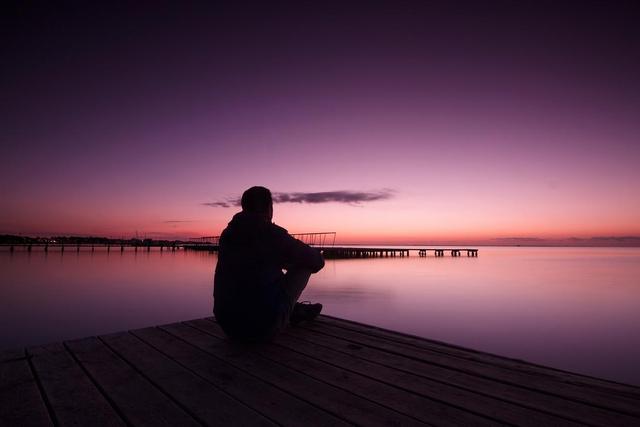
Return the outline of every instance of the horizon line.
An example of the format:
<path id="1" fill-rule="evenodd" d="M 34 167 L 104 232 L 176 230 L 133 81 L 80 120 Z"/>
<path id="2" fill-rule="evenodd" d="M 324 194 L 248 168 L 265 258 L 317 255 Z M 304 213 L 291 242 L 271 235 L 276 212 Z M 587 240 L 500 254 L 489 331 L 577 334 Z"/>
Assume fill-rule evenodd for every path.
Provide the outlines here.
<path id="1" fill-rule="evenodd" d="M 640 236 L 628 235 L 624 236 L 594 236 L 581 238 L 577 237 L 555 238 L 521 237 L 487 238 L 488 239 L 467 240 L 447 239 L 416 242 L 395 243 L 379 241 L 370 242 L 356 241 L 335 242 L 334 246 L 344 245 L 353 246 L 439 246 L 448 245 L 494 247 L 640 247 Z M 68 234 L 31 235 L 2 233 L 0 237 L 12 237 L 34 239 L 73 238 L 86 238 L 120 240 L 144 240 L 187 241 L 191 239 L 203 237 L 185 236 L 181 237 L 173 236 L 140 238 L 136 236 L 125 237 L 127 236 L 109 237 L 104 235 Z M 311 233 L 290 233 L 294 235 Z M 0 243 L 4 246 L 12 243 Z"/>

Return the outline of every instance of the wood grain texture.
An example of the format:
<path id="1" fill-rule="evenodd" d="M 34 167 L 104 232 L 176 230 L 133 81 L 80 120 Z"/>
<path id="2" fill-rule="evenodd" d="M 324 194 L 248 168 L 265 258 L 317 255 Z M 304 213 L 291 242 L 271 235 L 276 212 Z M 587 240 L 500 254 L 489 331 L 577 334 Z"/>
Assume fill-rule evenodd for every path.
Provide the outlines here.
<path id="1" fill-rule="evenodd" d="M 471 425 L 564 426 L 640 426 L 640 388 L 554 369 L 340 319 L 321 315 L 317 320 L 284 330 L 272 343 L 239 343 L 229 340 L 212 317 L 0 353 L 0 426 L 26 425 L 191 426 L 209 425 L 288 426 L 343 426 L 347 425 L 396 426 L 426 425 L 443 426 Z"/>
<path id="2" fill-rule="evenodd" d="M 47 426 L 53 424 L 35 378 L 26 359 L 0 363 L 0 426 Z"/>
<path id="3" fill-rule="evenodd" d="M 262 425 L 267 426 L 275 425 L 250 407 L 241 403 L 157 350 L 130 333 L 120 333 L 100 337 L 104 342 L 115 352 L 141 372 L 160 389 L 171 396 L 199 420 L 206 425 L 229 425 L 236 423 L 243 425 Z"/>
<path id="4" fill-rule="evenodd" d="M 425 425 L 406 415 L 396 412 L 321 381 L 260 356 L 251 350 L 252 346 L 231 346 L 228 341 L 217 338 L 189 326 L 178 324 L 162 327 L 169 332 L 216 356 L 227 360 L 235 366 L 296 396 L 328 411 L 353 423 L 365 425 Z"/>
<path id="5" fill-rule="evenodd" d="M 50 345 L 30 348 L 26 351 L 31 357 L 32 363 L 58 423 L 62 426 L 78 426 L 95 424 L 96 420 L 100 420 L 100 424 L 106 426 L 125 426 L 124 422 L 107 400 L 96 387 L 80 366 L 62 344 L 52 344 Z"/>
<path id="6" fill-rule="evenodd" d="M 236 368 L 223 360 L 217 358 L 171 334 L 158 328 L 147 328 L 131 331 L 136 336 L 153 346 L 212 384 L 281 425 L 290 426 L 306 425 L 311 426 L 341 426 L 348 425 L 345 421 L 288 393 L 241 370 Z"/>
<path id="7" fill-rule="evenodd" d="M 66 343 L 67 347 L 92 378 L 100 385 L 104 394 L 109 396 L 128 423 L 138 426 L 196 426 L 201 424 L 185 411 L 171 398 L 154 386 L 144 377 L 119 357 L 97 338 L 87 338 Z"/>

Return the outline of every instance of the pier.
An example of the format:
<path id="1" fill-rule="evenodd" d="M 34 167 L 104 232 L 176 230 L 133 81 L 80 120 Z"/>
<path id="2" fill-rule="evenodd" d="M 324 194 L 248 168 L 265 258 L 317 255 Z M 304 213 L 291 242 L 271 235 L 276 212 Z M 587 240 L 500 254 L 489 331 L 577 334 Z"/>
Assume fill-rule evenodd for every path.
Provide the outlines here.
<path id="1" fill-rule="evenodd" d="M 12 253 L 17 249 L 21 249 L 31 253 L 34 248 L 47 252 L 51 250 L 62 252 L 68 251 L 79 252 L 82 250 L 88 250 L 94 253 L 96 249 L 104 249 L 108 252 L 115 251 L 124 252 L 126 248 L 136 252 L 141 251 L 145 251 L 149 252 L 153 249 L 173 251 L 179 250 L 185 247 L 184 243 L 175 242 L 177 243 L 160 243 L 144 244 L 122 243 L 56 243 L 27 243 L 5 244 L 0 244 L 0 247 L 7 249 Z"/>
<path id="2" fill-rule="evenodd" d="M 441 257 L 448 253 L 454 257 L 461 256 L 461 252 L 466 252 L 468 257 L 478 257 L 478 249 L 466 248 L 462 249 L 454 248 L 445 249 L 433 248 L 396 248 L 374 247 L 329 247 L 327 248 L 321 248 L 324 256 L 327 259 L 362 258 L 402 257 L 409 257 L 411 252 L 416 252 L 421 257 L 427 257 L 431 251 L 435 257 Z"/>
<path id="3" fill-rule="evenodd" d="M 412 252 L 416 253 L 421 257 L 427 257 L 430 253 L 436 257 L 443 257 L 447 253 L 454 257 L 459 257 L 463 252 L 469 257 L 477 257 L 479 249 L 473 248 L 400 248 L 378 247 L 358 247 L 352 246 L 336 247 L 332 246 L 328 247 L 314 246 L 323 252 L 323 256 L 327 259 L 369 258 L 400 257 L 409 257 Z M 187 250 L 204 250 L 214 252 L 219 251 L 219 244 L 210 244 L 190 244 L 183 246 Z"/>
<path id="4" fill-rule="evenodd" d="M 448 254 L 453 257 L 458 257 L 465 253 L 467 257 L 477 257 L 479 249 L 475 248 L 459 248 L 455 247 L 445 248 L 414 247 L 410 248 L 393 247 L 335 246 L 336 232 L 315 232 L 313 233 L 295 233 L 291 236 L 321 250 L 325 258 L 330 259 L 364 258 L 409 257 L 412 251 L 421 257 L 426 257 L 431 255 L 435 257 L 442 257 Z M 101 248 L 107 252 L 116 251 L 123 252 L 127 250 L 150 252 L 153 248 L 161 251 L 194 250 L 215 252 L 219 250 L 220 236 L 205 236 L 203 237 L 191 238 L 187 241 L 141 241 L 133 242 L 125 240 L 108 243 L 62 243 L 56 242 L 46 243 L 20 243 L 0 244 L 0 248 L 5 248 L 12 252 L 18 249 L 29 252 L 36 248 L 40 249 L 46 252 L 50 250 L 79 252 L 83 250 L 94 251 Z"/>
<path id="5" fill-rule="evenodd" d="M 431 253 L 436 257 L 442 257 L 447 253 L 454 257 L 459 257 L 463 252 L 469 257 L 478 257 L 478 249 L 474 248 L 409 248 L 385 247 L 341 246 L 335 246 L 336 232 L 318 232 L 316 233 L 295 233 L 291 235 L 309 245 L 320 249 L 326 259 L 367 258 L 398 257 L 409 257 L 411 252 L 415 252 L 421 257 L 427 257 Z M 193 238 L 189 240 L 189 243 L 184 245 L 184 249 L 197 250 L 218 251 L 220 236 L 207 236 L 205 237 Z"/>
<path id="6" fill-rule="evenodd" d="M 96 425 L 124 426 L 281 425 L 285 426 L 368 425 L 423 425 L 612 426 L 640 425 L 640 387 L 589 377 L 327 316 L 321 316 L 315 321 L 287 329 L 270 344 L 241 344 L 228 341 L 212 317 L 16 350 L 0 352 L 0 425 L 43 426 Z"/>
<path id="7" fill-rule="evenodd" d="M 130 244 L 63 244 L 57 243 L 45 244 L 41 243 L 35 244 L 2 244 L 1 246 L 13 253 L 17 248 L 23 251 L 32 252 L 34 248 L 47 252 L 51 250 L 63 253 L 67 251 L 75 252 L 86 251 L 94 252 L 98 249 L 106 250 L 106 252 L 116 251 L 121 253 L 127 250 L 136 252 L 141 251 L 149 252 L 153 249 L 161 251 L 195 250 L 215 252 L 219 250 L 219 241 L 191 242 L 186 243 L 142 245 Z M 417 253 L 419 257 L 426 257 L 430 254 L 436 257 L 441 257 L 447 254 L 457 257 L 464 253 L 469 257 L 478 257 L 478 249 L 472 248 L 400 248 L 378 247 L 354 247 L 347 246 L 341 247 L 316 245 L 322 252 L 326 259 L 369 258 L 400 257 L 409 257 L 411 252 Z"/>

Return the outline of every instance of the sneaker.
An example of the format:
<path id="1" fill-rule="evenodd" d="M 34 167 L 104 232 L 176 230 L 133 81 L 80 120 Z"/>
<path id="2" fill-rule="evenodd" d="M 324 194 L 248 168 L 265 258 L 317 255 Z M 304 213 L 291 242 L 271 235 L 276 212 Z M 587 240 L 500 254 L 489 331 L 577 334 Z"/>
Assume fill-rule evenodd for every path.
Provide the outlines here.
<path id="1" fill-rule="evenodd" d="M 322 304 L 318 303 L 311 303 L 308 301 L 300 303 L 296 303 L 292 311 L 290 318 L 290 322 L 292 325 L 296 325 L 303 321 L 310 321 L 316 318 L 320 313 L 322 309 Z"/>

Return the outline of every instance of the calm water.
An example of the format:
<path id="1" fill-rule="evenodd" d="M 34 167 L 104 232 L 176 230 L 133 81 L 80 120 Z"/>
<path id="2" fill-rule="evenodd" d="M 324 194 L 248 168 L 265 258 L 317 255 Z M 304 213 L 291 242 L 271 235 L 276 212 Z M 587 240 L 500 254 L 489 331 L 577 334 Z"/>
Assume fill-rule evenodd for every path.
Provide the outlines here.
<path id="1" fill-rule="evenodd" d="M 640 385 L 640 248 L 481 248 L 478 258 L 418 258 L 329 260 L 324 270 L 312 278 L 303 298 L 324 303 L 326 313 L 413 334 L 578 372 Z M 35 248 L 33 252 L 0 252 L 0 349 L 49 342 L 208 316 L 212 306 L 212 279 L 217 255 L 197 252 L 110 252 L 43 252 Z"/>

